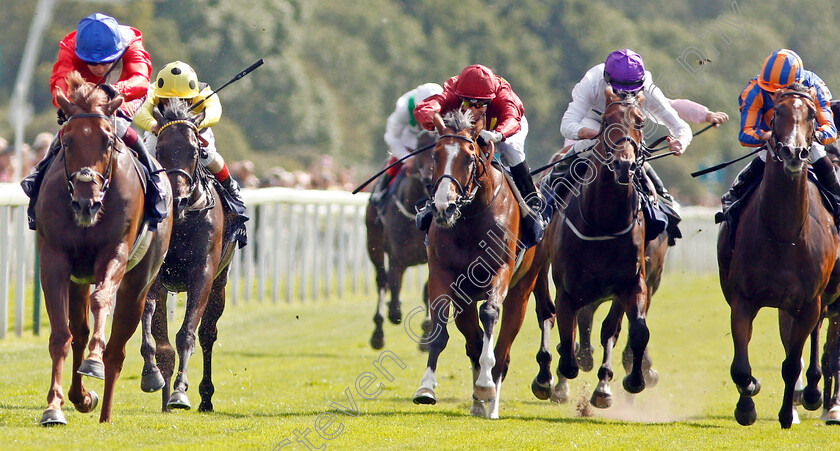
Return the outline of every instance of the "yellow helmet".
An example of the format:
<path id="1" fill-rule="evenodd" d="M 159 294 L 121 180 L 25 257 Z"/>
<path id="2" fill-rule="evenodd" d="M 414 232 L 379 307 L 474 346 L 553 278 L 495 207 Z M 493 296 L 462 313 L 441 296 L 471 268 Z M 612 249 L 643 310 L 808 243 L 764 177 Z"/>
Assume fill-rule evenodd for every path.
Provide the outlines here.
<path id="1" fill-rule="evenodd" d="M 160 98 L 186 98 L 190 99 L 199 95 L 199 84 L 197 76 L 194 70 L 187 64 L 180 61 L 175 61 L 164 66 L 158 73 L 155 84 L 156 88 L 155 94 Z"/>

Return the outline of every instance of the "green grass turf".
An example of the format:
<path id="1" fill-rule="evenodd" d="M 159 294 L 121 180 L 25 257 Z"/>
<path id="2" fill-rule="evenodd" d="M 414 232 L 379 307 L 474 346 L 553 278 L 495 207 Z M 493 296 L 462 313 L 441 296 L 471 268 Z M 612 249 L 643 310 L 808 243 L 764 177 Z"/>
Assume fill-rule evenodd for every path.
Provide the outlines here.
<path id="1" fill-rule="evenodd" d="M 651 354 L 660 376 L 659 385 L 638 395 L 632 403 L 623 394 L 619 354 L 615 354 L 616 377 L 612 385 L 615 401 L 612 409 L 594 411 L 592 417 L 580 417 L 578 404 L 588 399 L 596 382 L 595 372 L 583 373 L 571 383 L 573 401 L 563 406 L 535 399 L 529 388 L 536 371 L 537 327 L 532 301 L 526 321 L 514 345 L 510 370 L 501 392 L 500 421 L 470 417 L 471 375 L 461 334 L 451 326 L 449 344 L 438 364 L 437 406 L 415 406 L 411 401 L 427 362 L 401 326 L 386 324 L 386 351 L 390 351 L 407 366 L 403 370 L 392 361 L 384 363 L 394 380 L 389 380 L 373 366 L 380 353 L 369 348 L 368 341 L 372 329 L 373 297 L 278 305 L 251 303 L 229 306 L 221 320 L 214 362 L 215 412 L 179 411 L 160 414 L 160 393 L 145 394 L 139 390 L 140 360 L 138 334 L 128 343 L 126 363 L 116 391 L 112 424 L 98 424 L 99 407 L 93 414 L 78 414 L 69 402 L 64 406 L 69 425 L 44 429 L 38 425 L 50 379 L 47 327 L 38 338 L 30 333 L 0 341 L 0 449 L 147 449 L 160 446 L 169 449 L 272 449 L 290 436 L 293 443 L 282 449 L 308 449 L 293 438 L 308 431 L 311 448 L 350 449 L 761 449 L 837 447 L 839 428 L 826 427 L 818 418 L 819 412 L 799 411 L 803 423 L 782 431 L 777 420 L 783 386 L 779 372 L 783 356 L 775 310 L 762 310 L 756 320 L 751 352 L 754 373 L 762 382 L 762 392 L 755 397 L 759 420 L 751 427 L 740 427 L 732 416 L 738 393 L 728 374 L 732 355 L 728 310 L 715 276 L 697 276 L 667 273 L 649 315 Z M 194 407 L 199 406 L 198 386 L 201 375 L 201 352 L 198 348 L 191 362 L 189 395 Z M 355 385 L 375 376 L 383 389 L 372 399 L 363 398 Z M 405 292 L 404 315 L 420 303 L 420 294 L 413 287 Z M 85 379 L 87 386 L 102 395 L 102 381 Z M 65 374 L 65 393 L 69 388 L 69 362 Z M 604 306 L 596 316 L 598 326 L 606 311 Z M 618 346 L 625 346 L 626 324 Z M 318 436 L 317 422 L 329 439 Z M 350 408 L 349 392 L 359 413 Z"/>

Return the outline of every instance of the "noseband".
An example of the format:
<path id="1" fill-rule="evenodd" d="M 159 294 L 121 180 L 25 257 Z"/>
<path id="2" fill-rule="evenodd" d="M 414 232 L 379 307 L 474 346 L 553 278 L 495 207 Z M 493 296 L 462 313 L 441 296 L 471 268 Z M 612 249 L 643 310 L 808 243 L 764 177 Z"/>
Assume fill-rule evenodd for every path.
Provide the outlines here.
<path id="1" fill-rule="evenodd" d="M 68 185 L 68 190 L 72 197 L 74 191 L 76 182 L 80 182 L 84 183 L 93 182 L 101 185 L 100 193 L 103 197 L 110 186 L 110 179 L 113 169 L 113 152 L 118 150 L 115 145 L 116 136 L 111 131 L 108 143 L 104 150 L 112 150 L 109 154 L 106 176 L 89 167 L 85 167 L 70 174 L 67 165 L 67 159 L 65 142 L 61 138 L 61 148 L 65 151 L 64 166 L 64 170 Z M 114 118 L 98 113 L 79 113 L 71 116 L 65 121 L 65 125 L 74 119 L 87 118 L 99 118 L 107 121 L 111 124 L 112 129 L 116 129 Z"/>
<path id="2" fill-rule="evenodd" d="M 455 202 L 456 212 L 460 213 L 460 209 L 473 201 L 478 190 L 481 186 L 480 179 L 486 172 L 486 162 L 477 158 L 471 153 L 470 170 L 470 174 L 467 186 L 463 186 L 455 177 L 450 174 L 443 174 L 437 179 L 433 185 L 430 195 L 433 198 L 441 182 L 445 179 L 451 180 L 455 185 L 458 192 L 458 197 Z M 453 138 L 462 140 L 475 145 L 475 140 L 467 136 L 455 134 L 444 134 L 439 137 L 438 142 L 444 138 Z M 478 170 L 479 162 L 481 163 L 482 169 L 480 174 Z M 470 190 L 466 189 L 471 186 Z"/>
<path id="3" fill-rule="evenodd" d="M 184 176 L 188 180 L 189 186 L 189 190 L 188 197 L 191 196 L 197 187 L 199 180 L 196 176 L 199 160 L 198 155 L 198 151 L 197 147 L 194 151 L 195 163 L 191 174 L 180 168 L 167 169 L 165 174 L 179 174 Z M 207 142 L 200 135 L 197 127 L 193 122 L 185 120 L 174 120 L 163 125 L 158 131 L 158 138 L 165 129 L 173 125 L 180 124 L 188 126 L 195 134 L 198 140 L 200 141 Z"/>

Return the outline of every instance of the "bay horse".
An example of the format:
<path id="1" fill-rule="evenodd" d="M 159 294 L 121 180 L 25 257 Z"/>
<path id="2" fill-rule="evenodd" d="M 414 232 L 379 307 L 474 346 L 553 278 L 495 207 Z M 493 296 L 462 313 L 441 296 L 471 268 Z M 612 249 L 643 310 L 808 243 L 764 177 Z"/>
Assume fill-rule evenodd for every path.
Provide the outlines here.
<path id="1" fill-rule="evenodd" d="M 587 308 L 592 310 L 604 301 L 612 300 L 611 309 L 602 326 L 601 334 L 604 356 L 598 374 L 599 382 L 592 396 L 591 405 L 603 408 L 611 406 L 612 398 L 609 384 L 613 376 L 612 353 L 620 331 L 622 316 L 627 316 L 630 330 L 628 343 L 632 356 L 627 376 L 623 380 L 624 389 L 631 393 L 640 393 L 646 386 L 646 374 L 652 376 L 646 349 L 649 338 L 646 317 L 651 297 L 659 284 L 667 250 L 667 240 L 664 233 L 646 243 L 645 220 L 641 210 L 641 174 L 643 162 L 642 143 L 645 114 L 642 109 L 644 93 L 615 92 L 608 86 L 605 91 L 606 105 L 598 138 L 591 158 L 579 160 L 572 168 L 575 172 L 585 169 L 579 176 L 581 183 L 569 198 L 565 209 L 554 216 L 538 253 L 546 255 L 534 292 L 537 303 L 537 316 L 542 330 L 540 350 L 537 355 L 540 371 L 532 384 L 532 390 L 537 397 L 545 400 L 550 394 L 555 401 L 564 401 L 567 391 L 564 380 L 576 378 L 579 370 L 578 360 L 575 355 L 575 335 L 579 312 Z M 551 394 L 551 383 L 549 333 L 556 320 L 560 337 L 558 372 L 560 380 Z M 549 262 L 556 291 L 555 305 L 551 305 L 548 287 Z"/>
<path id="2" fill-rule="evenodd" d="M 474 119 L 471 112 L 457 110 L 435 118 L 435 126 L 439 136 L 432 155 L 434 184 L 431 194 L 436 217 L 428 232 L 429 274 L 429 300 L 432 329 L 429 335 L 429 352 L 426 369 L 414 398 L 416 404 L 435 404 L 436 370 L 439 356 L 447 344 L 450 307 L 454 307 L 454 322 L 466 339 L 466 351 L 473 368 L 473 401 L 470 414 L 498 419 L 500 389 L 510 362 L 510 347 L 523 322 L 528 299 L 535 283 L 537 267 L 532 269 L 535 247 L 522 252 L 520 224 L 521 210 L 508 181 L 500 169 L 493 165 L 494 146 L 480 147 L 477 142 L 478 132 L 484 128 L 485 116 Z M 500 328 L 494 352 L 493 346 L 502 307 Z M 486 299 L 479 309 L 476 303 Z"/>
<path id="3" fill-rule="evenodd" d="M 801 358 L 805 340 L 812 335 L 811 364 L 807 372 L 809 385 L 815 385 L 819 379 L 820 370 L 816 365 L 818 322 L 830 300 L 824 294 L 837 259 L 838 237 L 832 214 L 822 206 L 819 192 L 815 185 L 808 183 L 807 163 L 816 124 L 816 110 L 812 93 L 801 84 L 793 84 L 787 90 L 777 90 L 771 127 L 772 136 L 767 144 L 767 159 L 762 181 L 750 197 L 743 199 L 744 205 L 736 227 L 725 221 L 721 226 L 718 238 L 718 258 L 721 289 L 731 309 L 731 329 L 735 352 L 730 371 L 740 395 L 734 416 L 740 425 L 751 425 L 756 419 L 755 404 L 751 398 L 759 392 L 760 384 L 753 374 L 749 363 L 748 348 L 754 318 L 761 307 L 773 307 L 780 311 L 780 328 L 786 356 L 781 368 L 785 386 L 779 420 L 782 428 L 790 428 L 793 421 L 794 387 L 802 368 Z M 808 401 L 809 394 L 818 393 L 818 389 L 810 390 L 806 387 L 803 406 L 812 410 L 819 407 L 819 400 Z"/>
<path id="4" fill-rule="evenodd" d="M 425 242 L 425 232 L 419 230 L 415 224 L 415 204 L 428 197 L 427 186 L 431 185 L 432 180 L 431 165 L 431 151 L 424 151 L 410 158 L 414 159 L 405 166 L 404 172 L 396 177 L 392 194 L 387 198 L 380 210 L 373 202 L 369 202 L 366 211 L 367 249 L 368 255 L 376 271 L 376 281 L 378 297 L 376 311 L 373 319 L 375 327 L 369 343 L 373 349 L 382 349 L 385 344 L 383 327 L 386 302 L 389 322 L 400 325 L 402 318 L 400 294 L 404 272 L 410 267 L 427 263 L 428 259 Z M 431 133 L 422 133 L 418 140 L 418 148 L 434 144 L 435 136 Z M 428 281 L 424 284 L 423 295 L 424 304 L 428 311 Z M 426 340 L 420 339 L 420 350 L 428 350 Z M 424 320 L 423 324 L 424 334 L 428 331 L 430 320 Z M 387 267 L 385 260 L 387 254 Z"/>
<path id="5" fill-rule="evenodd" d="M 156 155 L 164 169 L 173 188 L 174 200 L 174 221 L 169 249 L 162 267 L 147 296 L 144 314 L 141 353 L 144 359 L 141 387 L 145 392 L 153 392 L 162 388 L 162 410 L 192 408 L 187 393 L 189 360 L 195 349 L 195 332 L 197 327 L 203 354 L 203 377 L 199 386 L 201 401 L 198 411 L 213 411 L 212 356 L 213 346 L 217 338 L 217 323 L 225 308 L 225 290 L 229 268 L 236 246 L 226 236 L 226 227 L 233 227 L 234 214 L 224 207 L 213 177 L 199 162 L 202 140 L 198 128 L 204 118 L 204 112 L 194 115 L 190 113 L 188 102 L 178 99 L 169 99 L 168 104 L 162 111 L 156 107 L 153 113 L 159 126 Z M 179 360 L 178 373 L 172 388 L 170 382 L 174 372 L 175 352 L 169 342 L 166 309 L 167 292 L 187 292 L 186 315 L 175 339 Z"/>
<path id="6" fill-rule="evenodd" d="M 105 379 L 103 403 L 99 422 L 111 422 L 114 388 L 125 358 L 125 344 L 137 328 L 143 311 L 143 299 L 162 262 L 169 244 L 172 222 L 169 216 L 158 224 L 155 233 L 144 227 L 144 193 L 143 180 L 131 152 L 117 136 L 114 115 L 124 99 L 120 94 L 111 100 L 106 93 L 74 72 L 68 76 L 68 92 L 56 89 L 56 100 L 67 119 L 60 132 L 61 147 L 53 163 L 46 172 L 35 207 L 37 240 L 41 263 L 41 281 L 51 328 L 49 347 L 52 363 L 52 377 L 47 406 L 39 423 L 45 426 L 68 423 L 61 409 L 64 402 L 62 385 L 63 365 L 72 345 L 73 353 L 73 375 L 68 397 L 79 412 L 91 412 L 98 404 L 98 396 L 84 387 L 81 375 Z M 110 339 L 105 343 L 106 320 L 116 293 L 116 304 L 114 308 Z M 83 361 L 83 352 L 90 338 L 88 358 Z M 93 332 L 90 336 L 89 315 L 93 314 Z M 171 204 L 171 193 L 166 199 Z"/>

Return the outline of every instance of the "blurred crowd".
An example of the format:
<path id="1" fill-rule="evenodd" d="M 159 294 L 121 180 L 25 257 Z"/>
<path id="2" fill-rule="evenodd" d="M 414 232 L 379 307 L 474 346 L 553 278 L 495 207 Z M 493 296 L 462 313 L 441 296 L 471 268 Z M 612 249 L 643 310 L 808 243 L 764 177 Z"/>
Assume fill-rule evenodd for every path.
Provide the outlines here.
<path id="1" fill-rule="evenodd" d="M 261 177 L 256 174 L 254 162 L 247 160 L 230 162 L 229 167 L 231 174 L 243 188 L 282 187 L 301 189 L 340 190 L 352 191 L 357 185 L 355 181 L 355 171 L 351 168 L 340 168 L 332 156 L 322 155 L 313 161 L 307 170 L 287 170 L 282 167 L 271 167 Z M 37 135 L 31 144 L 24 143 L 22 147 L 23 163 L 17 180 L 14 175 L 18 161 L 15 157 L 14 144 L 0 136 L 0 183 L 16 183 L 32 169 L 45 155 L 53 139 L 52 133 L 45 132 Z"/>

